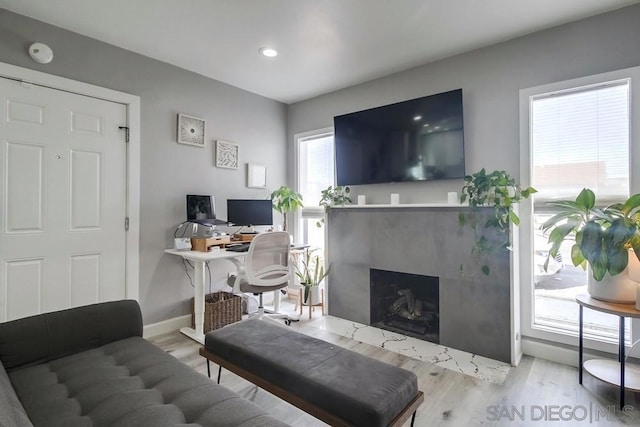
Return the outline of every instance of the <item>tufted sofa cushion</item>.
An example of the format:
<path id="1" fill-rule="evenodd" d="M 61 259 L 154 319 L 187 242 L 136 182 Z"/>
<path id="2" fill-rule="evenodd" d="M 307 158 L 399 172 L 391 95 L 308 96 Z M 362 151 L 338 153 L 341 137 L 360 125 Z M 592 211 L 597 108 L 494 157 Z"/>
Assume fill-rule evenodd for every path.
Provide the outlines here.
<path id="1" fill-rule="evenodd" d="M 256 426 L 285 426 L 261 409 L 195 371 L 140 337 L 132 337 L 58 359 L 10 371 L 9 376 L 18 397 L 35 426 L 62 426 L 68 427 L 101 426 Z"/>
<path id="2" fill-rule="evenodd" d="M 0 426 L 33 427 L 23 407 L 15 393 L 12 387 L 7 374 L 2 363 L 0 361 Z"/>

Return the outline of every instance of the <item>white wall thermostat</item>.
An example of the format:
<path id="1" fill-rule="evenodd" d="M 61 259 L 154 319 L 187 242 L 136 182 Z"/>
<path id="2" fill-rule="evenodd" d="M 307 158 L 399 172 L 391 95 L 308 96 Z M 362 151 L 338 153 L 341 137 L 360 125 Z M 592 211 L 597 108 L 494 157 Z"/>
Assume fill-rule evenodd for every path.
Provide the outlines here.
<path id="1" fill-rule="evenodd" d="M 29 45 L 29 54 L 32 59 L 39 63 L 43 64 L 47 64 L 51 62 L 53 58 L 53 51 L 46 45 L 42 43 L 37 42 Z"/>

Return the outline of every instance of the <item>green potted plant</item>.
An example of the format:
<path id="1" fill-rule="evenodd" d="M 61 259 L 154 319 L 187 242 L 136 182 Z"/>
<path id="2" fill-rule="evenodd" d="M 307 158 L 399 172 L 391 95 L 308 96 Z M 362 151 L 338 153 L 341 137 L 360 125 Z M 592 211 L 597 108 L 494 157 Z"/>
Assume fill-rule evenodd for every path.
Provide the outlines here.
<path id="1" fill-rule="evenodd" d="M 351 200 L 349 196 L 350 191 L 350 187 L 346 186 L 330 186 L 321 191 L 321 198 L 319 202 L 319 206 L 323 207 L 325 211 L 325 215 L 329 212 L 332 206 L 341 206 L 347 204 L 351 204 Z M 321 227 L 324 222 L 324 218 L 316 223 L 317 227 Z"/>
<path id="2" fill-rule="evenodd" d="M 571 252 L 571 259 L 574 266 L 589 267 L 588 290 L 592 297 L 607 301 L 632 303 L 636 301 L 637 283 L 629 277 L 629 266 L 633 267 L 633 273 L 640 264 L 640 194 L 634 194 L 624 202 L 610 205 L 603 208 L 596 207 L 596 199 L 593 191 L 585 187 L 574 200 L 564 200 L 547 202 L 558 212 L 541 226 L 542 230 L 549 233 L 548 241 L 552 244 L 545 265 L 546 270 L 550 258 L 557 256 L 563 241 L 573 241 Z"/>
<path id="3" fill-rule="evenodd" d="M 287 218 L 287 214 L 294 211 L 298 208 L 304 207 L 302 195 L 288 187 L 284 185 L 271 193 L 271 197 L 274 209 L 275 210 L 283 215 L 283 228 L 286 232 L 288 223 Z"/>
<path id="4" fill-rule="evenodd" d="M 468 223 L 473 228 L 475 235 L 475 245 L 472 251 L 474 255 L 480 258 L 509 247 L 509 224 L 519 225 L 520 220 L 513 207 L 520 201 L 529 197 L 537 191 L 532 187 L 521 189 L 520 185 L 506 171 L 496 170 L 489 173 L 483 168 L 479 172 L 465 176 L 460 198 L 461 203 L 467 202 L 471 208 L 486 207 L 492 207 L 494 215 L 487 220 L 481 227 L 473 210 L 466 214 L 461 212 L 458 219 L 461 226 Z M 489 239 L 485 232 L 489 229 L 493 229 L 499 233 L 493 233 L 498 237 L 502 236 L 502 240 L 496 242 Z M 485 276 L 490 274 L 489 266 L 485 263 L 480 267 Z"/>
<path id="5" fill-rule="evenodd" d="M 297 262 L 294 265 L 295 273 L 300 281 L 300 285 L 304 288 L 303 299 L 303 304 L 308 304 L 309 298 L 311 295 L 311 303 L 318 303 L 321 301 L 320 294 L 320 284 L 330 272 L 330 267 L 325 270 L 323 261 L 320 256 L 316 255 L 311 256 L 313 251 L 307 250 L 301 260 L 299 266 Z"/>

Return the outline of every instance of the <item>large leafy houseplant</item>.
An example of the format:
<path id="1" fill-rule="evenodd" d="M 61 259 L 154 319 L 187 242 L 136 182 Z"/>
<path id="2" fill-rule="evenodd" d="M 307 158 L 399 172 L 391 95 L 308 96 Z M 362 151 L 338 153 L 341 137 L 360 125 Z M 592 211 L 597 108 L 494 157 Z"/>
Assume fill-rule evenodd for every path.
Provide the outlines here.
<path id="1" fill-rule="evenodd" d="M 321 198 L 319 202 L 319 206 L 323 207 L 326 215 L 329 212 L 332 206 L 341 206 L 347 204 L 351 204 L 351 199 L 349 196 L 350 191 L 350 187 L 346 186 L 330 186 L 321 191 Z M 316 223 L 317 227 L 321 227 L 324 222 L 324 218 Z"/>
<path id="2" fill-rule="evenodd" d="M 493 253 L 501 249 L 508 248 L 509 244 L 508 232 L 510 223 L 519 226 L 520 220 L 514 209 L 514 205 L 538 191 L 532 187 L 524 189 L 506 172 L 502 170 L 496 170 L 488 173 L 483 167 L 479 172 L 465 176 L 460 198 L 461 203 L 467 202 L 471 208 L 486 207 L 493 207 L 493 215 L 483 224 L 479 224 L 473 210 L 467 214 L 461 212 L 458 219 L 461 226 L 468 223 L 473 228 L 475 235 L 475 243 L 472 253 L 479 257 Z M 483 231 L 487 229 L 495 229 L 498 236 L 504 236 L 503 241 L 496 242 L 489 240 Z M 489 266 L 485 263 L 481 268 L 485 276 L 490 273 Z"/>
<path id="3" fill-rule="evenodd" d="M 284 185 L 271 193 L 271 197 L 274 210 L 275 210 L 283 215 L 283 229 L 287 232 L 287 214 L 294 211 L 298 208 L 304 207 L 302 195 L 288 187 Z"/>
<path id="4" fill-rule="evenodd" d="M 301 266 L 294 262 L 295 274 L 300 280 L 300 284 L 304 289 L 303 303 L 307 303 L 311 289 L 311 288 L 319 286 L 322 281 L 329 273 L 331 265 L 325 271 L 323 260 L 317 255 L 312 255 L 311 251 L 307 250 L 304 255 L 301 261 Z"/>
<path id="5" fill-rule="evenodd" d="M 550 257 L 556 257 L 563 241 L 574 241 L 571 250 L 571 258 L 574 266 L 590 267 L 593 278 L 597 281 L 602 281 L 607 273 L 614 276 L 624 271 L 628 264 L 630 255 L 640 259 L 640 194 L 634 194 L 623 203 L 617 203 L 601 208 L 596 207 L 595 193 L 585 187 L 574 200 L 551 201 L 547 203 L 559 211 L 542 225 L 542 231 L 550 232 L 548 241 L 552 244 L 545 266 L 547 268 Z"/>

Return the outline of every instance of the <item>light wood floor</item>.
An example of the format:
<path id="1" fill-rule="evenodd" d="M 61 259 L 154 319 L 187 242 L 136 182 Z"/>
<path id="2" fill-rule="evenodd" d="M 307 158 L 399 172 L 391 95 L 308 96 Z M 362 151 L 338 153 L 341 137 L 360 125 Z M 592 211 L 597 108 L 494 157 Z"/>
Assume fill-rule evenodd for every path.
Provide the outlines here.
<path id="1" fill-rule="evenodd" d="M 427 363 L 420 361 L 309 326 L 299 325 L 298 328 L 305 328 L 308 334 L 416 373 L 419 381 L 419 387 L 425 394 L 425 401 L 417 411 L 416 426 L 426 426 L 532 425 L 537 426 L 554 425 L 558 426 L 577 425 L 611 426 L 618 425 L 640 425 L 640 393 L 626 392 L 627 413 L 618 409 L 618 389 L 598 381 L 585 373 L 583 386 L 578 384 L 577 369 L 536 358 L 525 356 L 517 368 L 512 368 L 503 385 L 497 385 Z M 316 419 L 228 371 L 223 370 L 221 384 L 263 408 L 279 419 L 296 427 L 326 425 Z M 206 360 L 197 354 L 200 345 L 176 332 L 152 338 L 151 341 L 186 364 L 206 375 Z M 217 365 L 211 364 L 212 378 L 217 374 Z M 296 357 L 283 349 L 283 357 Z"/>

